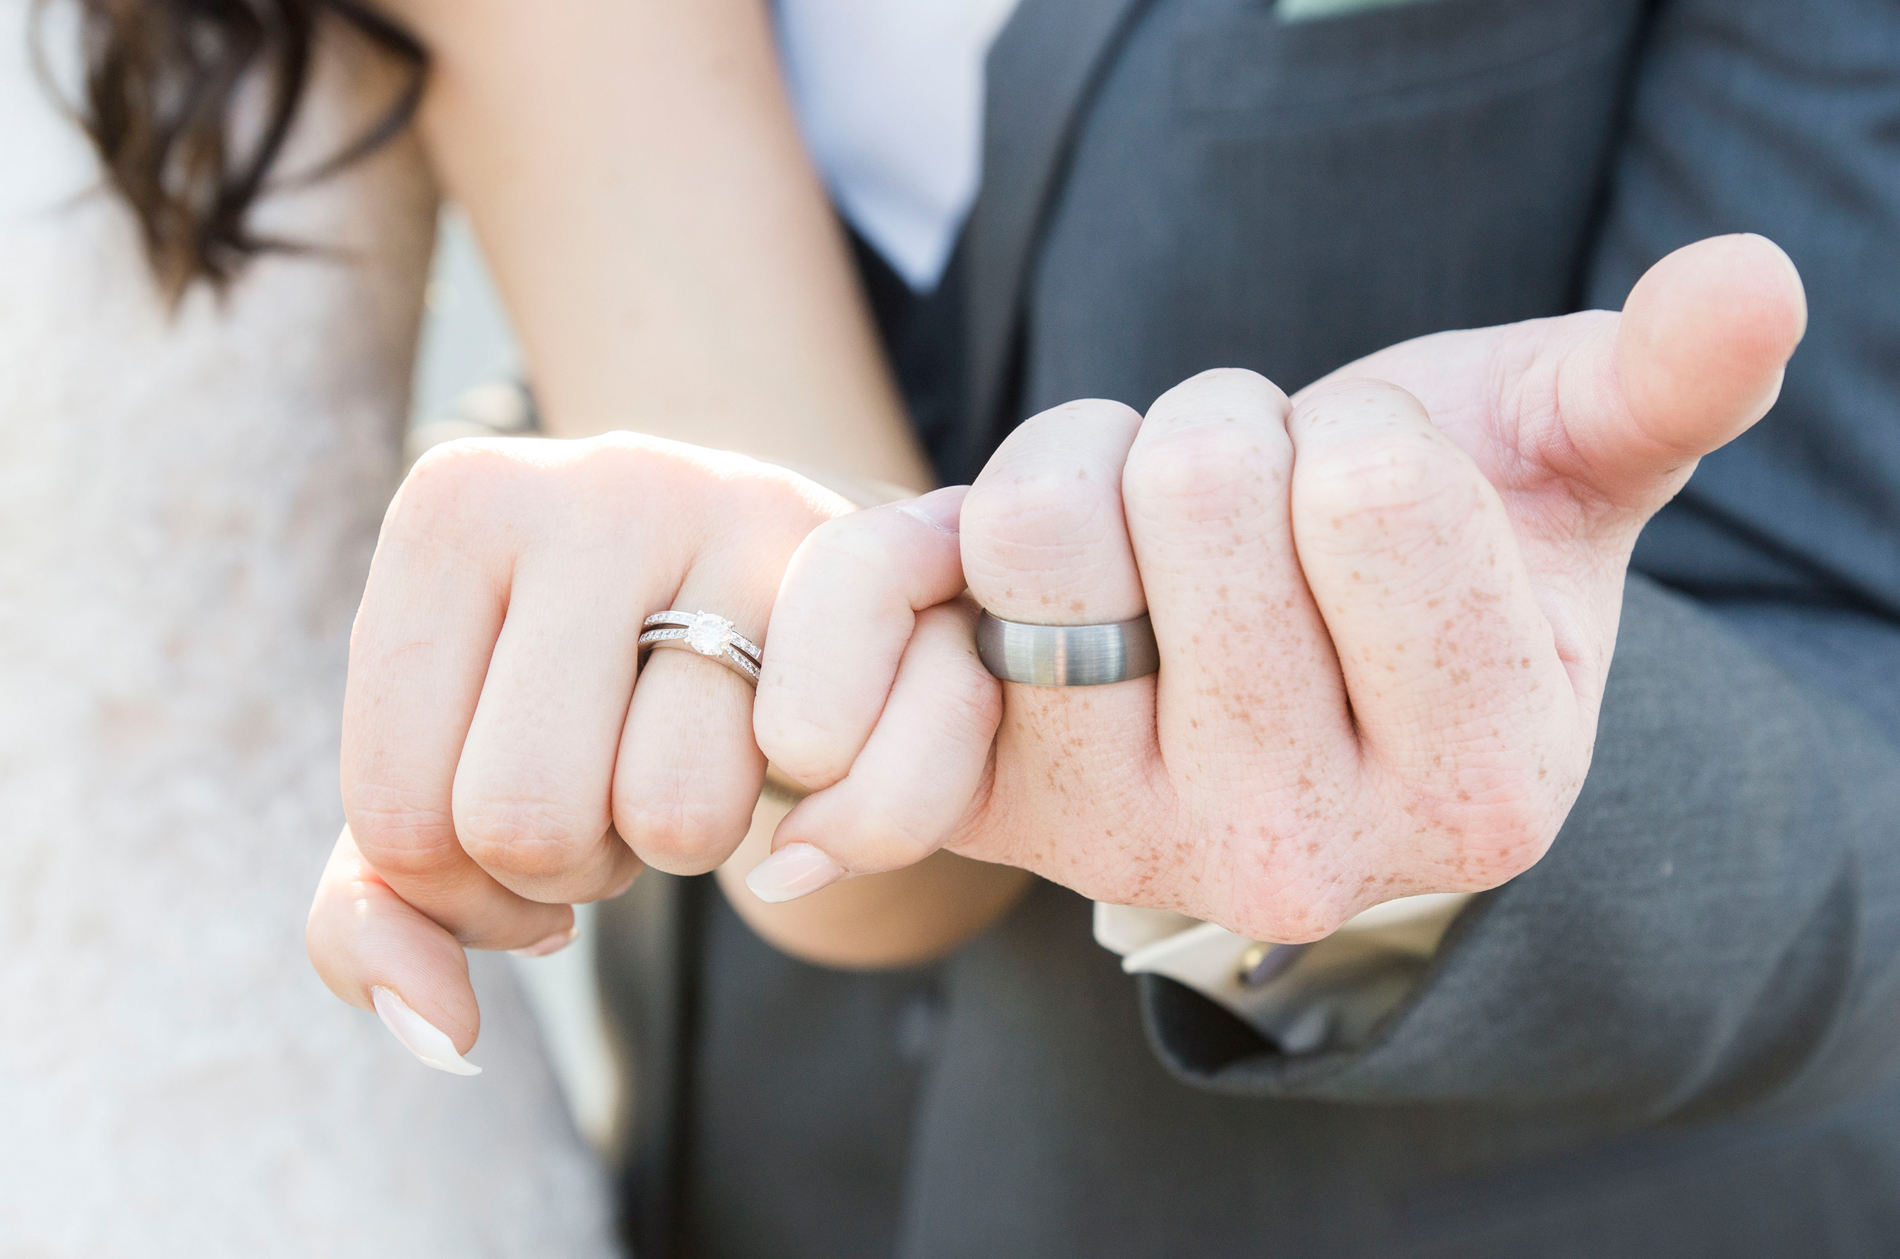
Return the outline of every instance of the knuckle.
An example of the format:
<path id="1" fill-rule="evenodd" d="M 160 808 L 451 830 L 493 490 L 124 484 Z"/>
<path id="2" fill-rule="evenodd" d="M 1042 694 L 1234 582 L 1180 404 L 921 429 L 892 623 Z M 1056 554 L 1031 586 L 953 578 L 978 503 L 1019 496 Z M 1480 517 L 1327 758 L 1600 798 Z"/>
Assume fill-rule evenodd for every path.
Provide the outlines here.
<path id="1" fill-rule="evenodd" d="M 476 511 L 497 492 L 500 483 L 512 479 L 520 467 L 504 444 L 512 439 L 489 438 L 465 438 L 440 444 L 426 451 L 412 467 L 391 505 L 391 520 L 408 523 L 457 518 Z"/>
<path id="2" fill-rule="evenodd" d="M 1129 409 L 1117 403 L 1082 400 L 1031 417 L 1011 435 L 966 495 L 960 513 L 960 530 L 966 558 L 973 547 L 990 551 L 1070 551 L 1121 539 L 1119 473 L 1125 458 L 1125 445 L 1103 441 L 1112 425 L 1129 431 L 1138 420 Z"/>
<path id="3" fill-rule="evenodd" d="M 1151 406 L 1143 424 L 1164 426 L 1213 422 L 1267 428 L 1284 433 L 1284 421 L 1291 407 L 1285 394 L 1266 377 L 1244 368 L 1217 368 L 1204 371 L 1168 389 Z"/>
<path id="4" fill-rule="evenodd" d="M 1254 940 L 1279 943 L 1308 943 L 1330 935 L 1354 915 L 1368 889 L 1368 881 L 1356 875 L 1356 864 L 1348 854 L 1330 850 L 1325 837 L 1296 830 L 1277 841 L 1265 841 L 1236 855 L 1232 886 L 1236 895 L 1230 908 L 1231 929 Z"/>
<path id="5" fill-rule="evenodd" d="M 937 680 L 941 690 L 939 707 L 932 719 L 958 744 L 987 744 L 995 735 L 1002 717 L 1003 703 L 1001 683 L 987 671 L 972 651 L 963 655 L 955 667 L 942 670 Z"/>
<path id="6" fill-rule="evenodd" d="M 1121 482 L 1129 442 L 1140 421 L 1132 410 L 1117 403 L 1085 400 L 1033 416 L 1009 436 L 966 495 L 961 509 L 960 540 L 966 580 L 983 605 L 1026 620 L 1061 620 L 1139 601 L 1139 583 L 1123 516 Z"/>
<path id="7" fill-rule="evenodd" d="M 1126 564 L 1129 548 L 1118 496 L 1100 486 L 1057 472 L 1039 471 L 973 488 L 963 508 L 962 547 L 966 576 L 985 604 L 994 605 L 999 599 L 1015 606 L 1060 604 L 1075 596 L 1085 600 L 1103 584 L 1104 571 Z"/>
<path id="8" fill-rule="evenodd" d="M 1467 516 L 1482 492 L 1480 476 L 1461 451 L 1435 430 L 1413 427 L 1373 431 L 1335 442 L 1302 457 L 1295 475 L 1295 495 L 1304 513 L 1338 532 L 1354 532 L 1392 517 L 1407 519 L 1444 513 Z"/>
<path id="9" fill-rule="evenodd" d="M 452 816 L 442 808 L 417 802 L 401 788 L 382 788 L 372 785 L 358 785 L 351 795 L 346 811 L 359 854 L 378 874 L 391 879 L 425 880 L 442 872 L 453 864 L 459 848 Z"/>
<path id="10" fill-rule="evenodd" d="M 1369 904 L 1427 891 L 1476 892 L 1499 886 L 1531 869 L 1548 852 L 1572 798 L 1561 787 L 1547 786 L 1534 758 L 1489 746 L 1459 755 L 1452 767 L 1409 771 L 1407 782 L 1381 798 L 1380 810 L 1388 820 L 1377 846 L 1387 854 L 1407 854 L 1403 870 L 1380 886 Z"/>
<path id="11" fill-rule="evenodd" d="M 930 855 L 939 845 L 940 836 L 929 820 L 910 811 L 894 807 L 890 801 L 868 802 L 853 811 L 847 834 L 839 837 L 838 852 L 852 854 L 847 863 L 860 873 L 894 870 L 912 865 Z"/>
<path id="12" fill-rule="evenodd" d="M 565 451 L 561 472 L 585 487 L 620 493 L 683 493 L 697 485 L 701 469 L 687 456 L 686 451 L 638 434 L 615 431 L 571 443 Z"/>
<path id="13" fill-rule="evenodd" d="M 459 799 L 455 807 L 455 824 L 461 847 L 482 869 L 531 883 L 558 878 L 572 872 L 590 842 L 606 832 L 604 819 L 594 826 L 571 806 L 542 799 L 482 797 Z"/>
<path id="14" fill-rule="evenodd" d="M 972 542 L 994 551 L 1047 550 L 1070 551 L 1111 537 L 1111 527 L 1116 525 L 1112 489 L 1060 469 L 1039 468 L 992 480 L 973 488 L 964 502 L 961 525 L 966 551 Z"/>
<path id="15" fill-rule="evenodd" d="M 701 874 L 723 862 L 741 837 L 724 807 L 674 796 L 661 799 L 643 798 L 615 806 L 615 828 L 644 863 L 668 874 Z"/>
<path id="16" fill-rule="evenodd" d="M 1506 883 L 1531 869 L 1543 858 L 1555 837 L 1548 810 L 1526 797 L 1517 797 L 1464 807 L 1465 820 L 1464 833 L 1453 868 L 1459 891 L 1482 891 Z"/>
<path id="17" fill-rule="evenodd" d="M 849 750 L 843 746 L 843 736 L 822 719 L 791 710 L 787 701 L 776 700 L 767 706 L 762 687 L 755 719 L 755 738 L 768 761 L 802 785 L 812 790 L 820 790 L 841 780 L 849 770 L 851 759 Z"/>
<path id="18" fill-rule="evenodd" d="M 887 526 L 887 518 L 875 510 L 853 513 L 821 523 L 806 536 L 800 546 L 794 572 L 796 581 L 808 581 L 816 574 L 836 574 L 841 571 L 866 573 L 880 582 L 886 581 L 905 559 L 905 553 L 899 549 Z"/>
<path id="19" fill-rule="evenodd" d="M 1251 939 L 1286 944 L 1308 943 L 1330 936 L 1351 918 L 1355 910 L 1334 888 L 1325 884 L 1302 880 L 1282 881 L 1278 885 L 1237 906 L 1235 931 Z"/>
<path id="20" fill-rule="evenodd" d="M 1284 511 L 1286 488 L 1292 468 L 1292 448 L 1283 428 L 1273 425 L 1208 422 L 1170 431 L 1141 444 L 1132 454 L 1124 478 L 1124 493 L 1132 509 L 1146 516 L 1179 517 L 1193 523 L 1227 522 L 1236 517 Z"/>

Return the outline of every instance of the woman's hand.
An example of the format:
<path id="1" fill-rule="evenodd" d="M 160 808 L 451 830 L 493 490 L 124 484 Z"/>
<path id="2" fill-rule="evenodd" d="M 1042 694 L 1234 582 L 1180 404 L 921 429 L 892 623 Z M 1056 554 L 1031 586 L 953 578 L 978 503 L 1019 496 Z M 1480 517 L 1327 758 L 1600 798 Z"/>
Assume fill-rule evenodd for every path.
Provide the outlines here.
<path id="1" fill-rule="evenodd" d="M 347 825 L 323 876 L 307 928 L 310 957 L 328 986 L 347 1003 L 378 1010 L 420 1058 L 456 1071 L 479 1023 L 463 948 L 553 951 L 572 937 L 572 904 L 617 895 L 646 863 L 673 873 L 704 873 L 726 860 L 747 832 L 766 763 L 752 735 L 753 688 L 736 673 L 684 650 L 655 650 L 634 684 L 642 619 L 665 608 L 715 612 L 762 642 L 782 572 L 800 541 L 816 526 L 853 509 L 835 494 L 776 466 L 656 439 L 619 433 L 582 441 L 491 440 L 440 447 L 420 460 L 389 509 L 352 640 L 341 763 Z"/>

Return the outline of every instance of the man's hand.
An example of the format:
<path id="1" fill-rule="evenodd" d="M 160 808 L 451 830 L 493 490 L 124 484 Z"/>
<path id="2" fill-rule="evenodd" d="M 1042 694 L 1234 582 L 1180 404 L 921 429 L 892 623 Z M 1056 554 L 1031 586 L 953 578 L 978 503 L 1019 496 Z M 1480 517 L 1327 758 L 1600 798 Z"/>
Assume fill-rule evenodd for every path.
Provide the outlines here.
<path id="1" fill-rule="evenodd" d="M 1159 677 L 1082 690 L 1005 686 L 1005 713 L 992 753 L 977 724 L 932 744 L 943 780 L 979 784 L 961 808 L 939 800 L 927 824 L 888 825 L 876 779 L 853 764 L 859 748 L 894 744 L 868 703 L 826 711 L 827 677 L 865 664 L 828 659 L 801 625 L 822 610 L 788 598 L 774 615 L 779 676 L 801 681 L 762 690 L 756 730 L 773 760 L 819 790 L 785 820 L 754 886 L 777 889 L 775 867 L 863 872 L 900 865 L 931 844 L 1033 870 L 1102 901 L 1175 909 L 1262 940 L 1311 941 L 1371 905 L 1410 894 L 1492 888 L 1534 865 L 1559 831 L 1587 772 L 1629 556 L 1641 525 L 1684 484 L 1699 457 L 1731 440 L 1767 412 L 1806 320 L 1800 280 L 1783 253 L 1758 237 L 1723 237 L 1678 251 L 1645 275 L 1620 315 L 1598 312 L 1410 341 L 1343 369 L 1292 399 L 1251 372 L 1210 372 L 1169 391 L 1143 419 L 1117 403 L 1078 402 L 1030 419 L 1004 444 L 965 500 L 960 557 L 974 597 L 1003 619 L 1054 624 L 1111 623 L 1150 611 L 1163 656 Z"/>
<path id="2" fill-rule="evenodd" d="M 669 608 L 720 613 L 755 641 L 762 638 L 783 569 L 800 540 L 820 522 L 852 510 L 843 499 L 778 467 L 656 439 L 619 434 L 583 441 L 476 441 L 439 448 L 420 460 L 389 510 L 353 636 L 341 758 L 346 827 L 321 882 L 306 933 L 311 958 L 327 984 L 345 1002 L 377 1010 L 424 1061 L 456 1071 L 479 1026 L 463 948 L 553 951 L 572 937 L 572 904 L 623 891 L 644 863 L 679 874 L 717 867 L 744 838 L 766 765 L 751 735 L 752 688 L 725 667 L 683 651 L 654 651 L 635 688 L 636 641 L 647 614 Z"/>

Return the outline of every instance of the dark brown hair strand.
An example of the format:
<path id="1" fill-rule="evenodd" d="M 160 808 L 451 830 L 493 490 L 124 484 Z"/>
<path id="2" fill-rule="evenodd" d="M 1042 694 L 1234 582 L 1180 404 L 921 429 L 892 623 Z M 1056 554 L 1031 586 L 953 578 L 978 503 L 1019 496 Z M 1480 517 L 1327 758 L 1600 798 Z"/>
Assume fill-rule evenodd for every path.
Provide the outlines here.
<path id="1" fill-rule="evenodd" d="M 319 178 L 365 156 L 396 136 L 411 120 L 421 99 L 428 61 L 422 45 L 397 24 L 353 0 L 73 0 L 80 8 L 85 100 L 76 110 L 101 159 L 107 183 L 128 202 L 137 217 L 146 253 L 161 290 L 174 302 L 197 280 L 220 290 L 259 252 L 296 246 L 256 235 L 248 224 L 249 211 L 266 188 L 306 93 L 319 21 L 327 10 L 412 69 L 401 95 L 370 129 L 310 175 Z M 261 126 L 248 144 L 236 139 L 237 100 L 255 85 L 263 94 Z"/>

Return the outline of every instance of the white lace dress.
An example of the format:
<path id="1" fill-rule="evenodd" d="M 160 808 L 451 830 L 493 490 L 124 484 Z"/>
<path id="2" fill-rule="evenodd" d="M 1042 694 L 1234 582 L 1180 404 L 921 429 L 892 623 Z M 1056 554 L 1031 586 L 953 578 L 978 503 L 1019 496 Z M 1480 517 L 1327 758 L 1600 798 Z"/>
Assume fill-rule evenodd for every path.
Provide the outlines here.
<path id="1" fill-rule="evenodd" d="M 301 928 L 315 879 L 340 824 L 335 758 L 347 636 L 381 513 L 396 480 L 401 424 L 435 203 L 414 147 L 396 147 L 345 176 L 273 198 L 268 228 L 336 251 L 327 257 L 272 258 L 253 269 L 222 308 L 200 293 L 171 321 L 146 282 L 129 214 L 102 194 L 84 139 L 49 106 L 24 57 L 28 0 L 0 0 L 0 1257 L 553 1256 L 592 1259 L 612 1252 L 602 1174 L 572 1131 L 529 1018 L 503 966 L 477 965 L 485 1017 L 474 1080 L 420 1066 L 371 1016 L 339 1004 L 304 959 Z M 389 90 L 385 72 L 333 49 L 297 153 L 306 165 Z"/>

